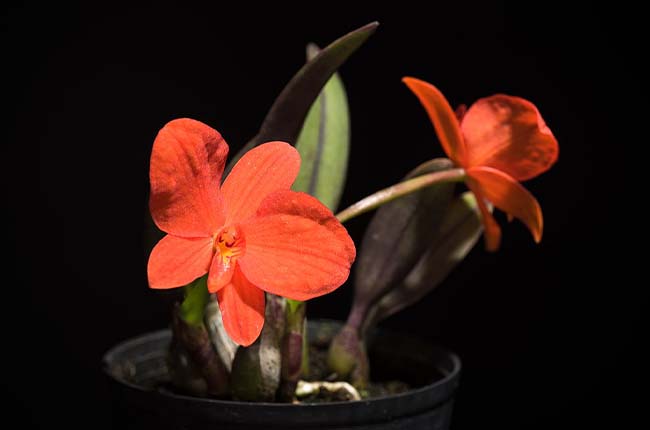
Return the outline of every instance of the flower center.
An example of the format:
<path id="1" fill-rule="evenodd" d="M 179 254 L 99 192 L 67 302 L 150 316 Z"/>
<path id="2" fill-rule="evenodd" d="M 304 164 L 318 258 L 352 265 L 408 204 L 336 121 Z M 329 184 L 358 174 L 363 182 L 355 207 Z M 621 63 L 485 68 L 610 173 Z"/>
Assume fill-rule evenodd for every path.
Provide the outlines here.
<path id="1" fill-rule="evenodd" d="M 216 236 L 214 242 L 214 250 L 225 260 L 229 261 L 233 258 L 243 255 L 245 248 L 245 242 L 243 234 L 239 226 L 237 225 L 231 225 L 223 228 Z"/>

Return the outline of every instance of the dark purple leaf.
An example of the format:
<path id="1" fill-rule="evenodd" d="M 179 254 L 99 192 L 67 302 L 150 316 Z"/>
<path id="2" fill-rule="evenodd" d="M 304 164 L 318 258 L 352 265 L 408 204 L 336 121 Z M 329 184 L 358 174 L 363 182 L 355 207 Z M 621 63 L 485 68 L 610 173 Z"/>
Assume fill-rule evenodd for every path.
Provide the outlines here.
<path id="1" fill-rule="evenodd" d="M 384 205 L 376 212 L 365 233 L 357 261 L 355 283 L 355 310 L 361 313 L 358 317 L 358 323 L 363 322 L 365 310 L 379 300 L 392 288 L 399 284 L 412 269 L 426 249 L 436 233 L 453 194 L 455 183 L 443 183 L 425 188 Z M 408 179 L 425 174 L 452 168 L 452 162 L 447 159 L 434 159 L 413 170 L 405 179 Z"/>
<path id="2" fill-rule="evenodd" d="M 475 199 L 471 192 L 466 192 L 455 199 L 450 205 L 429 247 L 412 270 L 400 284 L 389 291 L 370 311 L 365 324 L 366 328 L 371 326 L 408 306 L 418 301 L 441 283 L 456 265 L 462 261 L 478 241 L 482 231 L 482 226 Z"/>
<path id="3" fill-rule="evenodd" d="M 226 173 L 230 171 L 238 159 L 247 151 L 264 142 L 278 140 L 295 143 L 309 109 L 323 87 L 335 72 L 375 31 L 379 23 L 373 22 L 353 31 L 331 43 L 296 73 L 276 99 L 266 116 L 257 135 L 242 148 L 230 161 Z"/>

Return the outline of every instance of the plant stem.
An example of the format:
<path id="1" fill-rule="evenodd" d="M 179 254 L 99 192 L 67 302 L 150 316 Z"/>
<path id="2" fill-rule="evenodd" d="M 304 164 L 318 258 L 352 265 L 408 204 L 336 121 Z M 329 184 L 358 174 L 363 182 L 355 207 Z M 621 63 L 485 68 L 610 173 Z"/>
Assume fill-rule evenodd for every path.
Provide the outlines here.
<path id="1" fill-rule="evenodd" d="M 230 372 L 232 367 L 232 362 L 238 348 L 237 344 L 231 340 L 224 326 L 220 309 L 215 295 L 211 295 L 210 301 L 205 308 L 204 315 L 204 324 L 208 332 L 213 347 L 221 359 L 228 372 Z"/>
<path id="2" fill-rule="evenodd" d="M 174 375 L 184 375 L 189 371 L 183 367 L 193 367 L 185 364 L 186 358 L 189 358 L 195 368 L 202 376 L 205 381 L 207 394 L 216 397 L 223 397 L 228 393 L 229 377 L 229 372 L 212 344 L 210 337 L 203 320 L 206 306 L 209 302 L 210 298 L 206 282 L 207 276 L 203 276 L 184 287 L 185 296 L 183 302 L 174 306 L 172 326 L 174 346 L 170 349 L 168 363 L 170 367 L 170 372 Z M 179 381 L 176 377 L 175 385 L 187 386 L 190 381 Z M 199 383 L 194 383 L 192 387 L 198 387 Z M 190 391 L 198 392 L 198 388 Z M 185 359 L 181 355 L 186 355 Z"/>
<path id="3" fill-rule="evenodd" d="M 174 309 L 174 316 L 172 326 L 174 341 L 178 341 L 185 349 L 205 380 L 208 394 L 215 397 L 224 397 L 228 391 L 228 373 L 220 358 L 213 348 L 207 330 L 203 324 L 190 325 L 181 315 L 180 305 L 176 305 Z"/>
<path id="4" fill-rule="evenodd" d="M 204 311 L 210 299 L 210 295 L 207 289 L 207 275 L 206 275 L 183 287 L 184 293 L 184 299 L 179 308 L 179 317 L 186 323 L 191 326 L 199 326 L 203 324 L 204 315 Z"/>
<path id="5" fill-rule="evenodd" d="M 336 215 L 340 222 L 344 222 L 348 220 L 378 207 L 395 199 L 406 195 L 425 187 L 440 183 L 455 182 L 463 182 L 466 176 L 465 170 L 461 168 L 453 168 L 416 177 L 399 183 L 376 192 L 366 197 L 350 206 Z"/>
<path id="6" fill-rule="evenodd" d="M 280 385 L 282 366 L 282 343 L 285 330 L 285 315 L 286 299 L 266 292 L 265 323 L 258 339 L 248 347 L 239 346 L 232 364 L 231 379 L 231 389 L 234 399 L 238 400 L 256 402 L 270 402 L 275 401 L 277 391 Z"/>
<path id="7" fill-rule="evenodd" d="M 291 402 L 295 396 L 296 386 L 303 372 L 305 356 L 305 325 L 306 303 L 304 302 L 287 299 L 286 315 L 286 324 L 282 348 L 282 366 L 281 383 L 279 393 L 279 400 L 286 402 Z"/>
<path id="8" fill-rule="evenodd" d="M 327 362 L 328 369 L 336 375 L 338 379 L 350 381 L 356 387 L 360 389 L 365 389 L 368 383 L 369 369 L 364 341 L 360 337 L 358 331 L 349 325 L 345 325 L 341 331 L 335 336 L 331 343 L 328 351 Z"/>

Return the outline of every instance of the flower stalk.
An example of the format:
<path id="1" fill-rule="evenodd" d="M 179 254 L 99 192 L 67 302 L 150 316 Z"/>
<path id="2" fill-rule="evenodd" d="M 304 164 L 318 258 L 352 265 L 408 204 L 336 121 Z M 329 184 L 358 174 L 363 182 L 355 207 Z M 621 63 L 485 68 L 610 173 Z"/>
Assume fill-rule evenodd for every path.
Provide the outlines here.
<path id="1" fill-rule="evenodd" d="M 383 189 L 372 194 L 355 203 L 337 214 L 336 216 L 342 223 L 362 214 L 377 208 L 386 203 L 398 198 L 409 194 L 426 187 L 436 184 L 452 182 L 463 182 L 465 179 L 465 173 L 464 169 L 458 168 L 451 169 L 427 174 L 413 178 Z"/>

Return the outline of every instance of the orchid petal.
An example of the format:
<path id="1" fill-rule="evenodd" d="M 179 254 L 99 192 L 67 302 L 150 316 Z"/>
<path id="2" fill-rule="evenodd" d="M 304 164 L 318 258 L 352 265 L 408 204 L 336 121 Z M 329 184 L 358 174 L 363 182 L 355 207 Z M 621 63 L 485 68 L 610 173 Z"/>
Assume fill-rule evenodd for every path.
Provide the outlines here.
<path id="1" fill-rule="evenodd" d="M 476 167 L 467 170 L 469 184 L 472 189 L 476 193 L 483 196 L 498 208 L 522 221 L 529 229 L 538 244 L 541 240 L 543 229 L 543 219 L 541 207 L 535 198 L 519 183 L 513 178 L 505 173 L 490 167 Z"/>
<path id="2" fill-rule="evenodd" d="M 495 95 L 477 101 L 472 105 L 463 118 L 461 125 L 467 151 L 468 167 L 487 166 L 500 170 L 520 181 L 532 178 L 548 170 L 558 158 L 559 148 L 557 141 L 534 105 L 525 99 L 504 95 Z"/>
<path id="3" fill-rule="evenodd" d="M 227 217 L 226 224 L 243 221 L 255 213 L 264 199 L 270 194 L 279 190 L 288 190 L 295 180 L 300 168 L 300 156 L 296 149 L 284 142 L 268 142 L 249 151 L 239 160 L 223 183 L 222 192 L 227 208 Z"/>
<path id="4" fill-rule="evenodd" d="M 465 153 L 465 148 L 461 131 L 456 114 L 442 93 L 434 86 L 421 80 L 409 77 L 406 77 L 402 80 L 418 98 L 428 114 L 433 124 L 441 144 L 448 157 L 452 159 L 457 165 L 464 166 L 466 158 Z"/>
<path id="5" fill-rule="evenodd" d="M 225 286 L 217 292 L 217 297 L 225 329 L 231 339 L 236 343 L 243 346 L 249 346 L 259 337 L 264 323 L 265 297 L 264 292 L 251 283 L 236 266 L 232 278 L 231 283 Z"/>
<path id="6" fill-rule="evenodd" d="M 232 279 L 236 264 L 231 258 L 222 256 L 218 251 L 214 256 L 211 263 L 207 283 L 207 288 L 210 293 L 216 293 L 222 288 L 230 283 Z"/>
<path id="7" fill-rule="evenodd" d="M 150 205 L 151 214 L 157 226 L 163 231 L 182 237 L 208 237 L 223 223 L 223 214 L 219 186 L 228 152 L 228 145 L 217 131 L 202 123 L 191 119 L 176 119 L 166 124 L 159 132 L 154 142 L 151 156 L 150 177 L 151 188 Z"/>
<path id="8" fill-rule="evenodd" d="M 188 284 L 197 278 L 207 273 L 212 256 L 212 238 L 182 238 L 166 234 L 157 244 L 151 252 L 148 263 L 148 279 L 150 288 L 157 289 L 166 289 L 178 287 Z"/>
<path id="9" fill-rule="evenodd" d="M 279 191 L 269 196 L 262 204 L 255 217 L 242 227 L 246 237 L 246 254 L 237 261 L 242 271 L 250 281 L 265 291 L 288 298 L 302 301 L 328 293 L 342 285 L 348 279 L 350 267 L 355 257 L 355 246 L 346 230 L 328 209 L 316 199 L 304 193 L 288 191 Z"/>
<path id="10" fill-rule="evenodd" d="M 484 233 L 485 247 L 487 251 L 494 252 L 499 249 L 501 241 L 501 229 L 486 204 L 485 199 L 476 186 L 469 185 L 469 187 L 476 199 L 479 210 L 481 214 L 481 218 L 484 229 Z"/>

